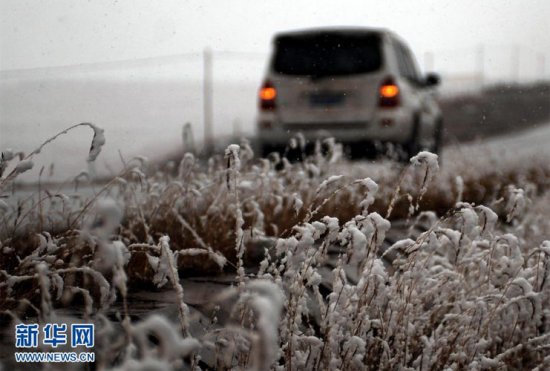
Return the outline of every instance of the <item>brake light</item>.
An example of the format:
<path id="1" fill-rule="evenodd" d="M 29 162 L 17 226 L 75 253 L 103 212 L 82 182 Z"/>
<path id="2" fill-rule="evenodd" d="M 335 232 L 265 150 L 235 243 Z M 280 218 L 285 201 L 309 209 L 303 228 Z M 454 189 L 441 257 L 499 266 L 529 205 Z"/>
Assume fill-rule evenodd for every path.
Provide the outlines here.
<path id="1" fill-rule="evenodd" d="M 379 107 L 395 107 L 399 105 L 399 96 L 400 90 L 392 78 L 388 78 L 381 83 L 379 90 Z"/>
<path id="2" fill-rule="evenodd" d="M 260 104 L 260 108 L 263 110 L 272 110 L 276 108 L 276 103 L 277 91 L 271 82 L 267 81 L 262 87 L 259 92 Z"/>

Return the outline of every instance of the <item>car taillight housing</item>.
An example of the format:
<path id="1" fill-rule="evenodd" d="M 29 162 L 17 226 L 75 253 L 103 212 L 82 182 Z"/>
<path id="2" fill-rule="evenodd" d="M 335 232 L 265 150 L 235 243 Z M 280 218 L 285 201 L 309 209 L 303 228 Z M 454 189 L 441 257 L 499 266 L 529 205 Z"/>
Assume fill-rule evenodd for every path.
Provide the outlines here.
<path id="1" fill-rule="evenodd" d="M 400 90 L 392 77 L 385 79 L 381 84 L 379 88 L 379 106 L 388 108 L 395 107 L 399 105 L 400 94 Z"/>
<path id="2" fill-rule="evenodd" d="M 274 85 L 270 81 L 266 81 L 263 85 L 259 92 L 260 106 L 260 110 L 274 110 L 276 107 L 276 103 L 277 91 Z"/>

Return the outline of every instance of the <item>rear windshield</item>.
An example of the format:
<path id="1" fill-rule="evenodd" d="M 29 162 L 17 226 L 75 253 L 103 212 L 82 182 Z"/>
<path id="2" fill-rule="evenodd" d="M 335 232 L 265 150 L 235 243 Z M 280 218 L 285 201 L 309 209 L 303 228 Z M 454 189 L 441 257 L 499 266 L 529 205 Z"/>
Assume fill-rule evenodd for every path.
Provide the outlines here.
<path id="1" fill-rule="evenodd" d="M 380 40 L 377 34 L 322 34 L 291 36 L 281 36 L 275 40 L 275 54 L 273 62 L 273 69 L 276 73 L 288 75 L 327 76 L 342 75 L 363 74 L 376 71 L 380 68 L 381 64 Z"/>

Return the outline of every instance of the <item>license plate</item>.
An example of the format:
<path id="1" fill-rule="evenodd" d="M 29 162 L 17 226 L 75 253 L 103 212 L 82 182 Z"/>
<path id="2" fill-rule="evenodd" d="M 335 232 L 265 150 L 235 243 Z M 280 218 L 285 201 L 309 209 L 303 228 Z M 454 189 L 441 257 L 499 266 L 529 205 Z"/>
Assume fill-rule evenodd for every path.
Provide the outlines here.
<path id="1" fill-rule="evenodd" d="M 309 94 L 309 99 L 310 105 L 315 106 L 331 106 L 340 105 L 344 103 L 345 99 L 345 94 L 340 92 L 318 92 Z"/>

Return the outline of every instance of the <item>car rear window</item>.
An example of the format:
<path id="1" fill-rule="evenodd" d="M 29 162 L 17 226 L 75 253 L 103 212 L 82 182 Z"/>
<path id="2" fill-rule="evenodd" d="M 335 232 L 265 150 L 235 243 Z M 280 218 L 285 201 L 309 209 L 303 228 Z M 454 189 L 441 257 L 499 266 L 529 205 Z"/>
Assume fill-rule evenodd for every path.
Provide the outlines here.
<path id="1" fill-rule="evenodd" d="M 381 65 L 380 37 L 375 34 L 364 34 L 350 33 L 344 34 L 321 33 L 309 35 L 290 35 L 278 37 L 275 41 L 275 53 L 273 63 L 274 72 L 287 75 L 303 75 L 316 77 L 342 75 L 363 74 L 373 72 L 379 69 Z"/>

